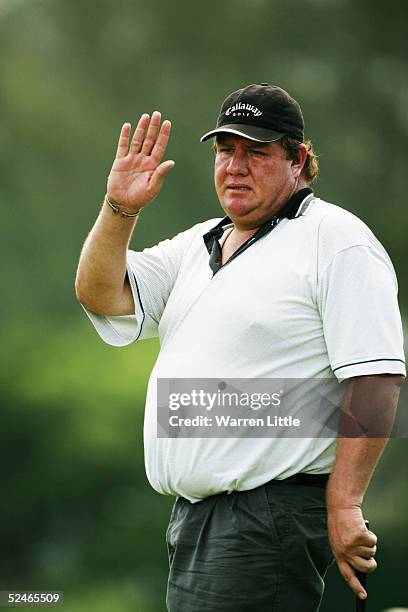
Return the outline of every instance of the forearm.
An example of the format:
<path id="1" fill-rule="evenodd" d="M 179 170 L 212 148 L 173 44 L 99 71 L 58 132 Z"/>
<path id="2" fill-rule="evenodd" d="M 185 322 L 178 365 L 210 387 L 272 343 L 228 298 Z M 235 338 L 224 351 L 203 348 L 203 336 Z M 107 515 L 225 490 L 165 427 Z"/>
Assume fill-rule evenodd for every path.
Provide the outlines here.
<path id="1" fill-rule="evenodd" d="M 376 465 L 386 445 L 393 426 L 398 399 L 400 386 L 403 380 L 403 376 L 381 375 L 375 376 L 363 376 L 354 379 L 350 382 L 343 401 L 339 428 L 340 436 L 338 440 L 335 463 L 328 483 L 327 496 L 328 508 L 335 508 L 360 506 Z"/>
<path id="2" fill-rule="evenodd" d="M 129 243 L 136 222 L 135 218 L 125 218 L 115 214 L 105 202 L 93 227 L 85 242 L 81 253 L 77 271 L 75 287 L 78 300 L 92 311 L 102 314 L 127 314 L 130 305 L 126 303 L 126 291 L 131 292 L 125 285 L 126 271 L 126 260 Z"/>
<path id="3" fill-rule="evenodd" d="M 342 575 L 351 588 L 360 598 L 365 599 L 367 594 L 356 574 L 356 570 L 364 572 L 374 571 L 377 566 L 375 558 L 377 538 L 365 525 L 361 508 L 363 499 L 376 465 L 387 443 L 393 425 L 399 394 L 399 389 L 405 377 L 397 375 L 374 375 L 354 378 L 349 382 L 342 405 L 338 441 L 335 461 L 327 488 L 328 534 L 333 553 Z"/>
<path id="4" fill-rule="evenodd" d="M 329 481 L 327 489 L 327 502 L 328 510 L 361 507 L 363 499 L 376 465 L 388 441 L 388 438 L 341 438 L 338 440 L 335 463 Z"/>

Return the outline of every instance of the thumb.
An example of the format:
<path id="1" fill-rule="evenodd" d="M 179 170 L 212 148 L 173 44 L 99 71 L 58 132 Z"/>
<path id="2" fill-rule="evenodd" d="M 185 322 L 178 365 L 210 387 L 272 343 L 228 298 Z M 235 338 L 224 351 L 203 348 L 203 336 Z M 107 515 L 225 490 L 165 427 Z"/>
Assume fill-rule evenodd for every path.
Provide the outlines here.
<path id="1" fill-rule="evenodd" d="M 150 189 L 155 195 L 160 191 L 165 175 L 174 167 L 175 163 L 173 160 L 167 160 L 159 165 L 155 170 L 151 177 L 150 182 Z"/>

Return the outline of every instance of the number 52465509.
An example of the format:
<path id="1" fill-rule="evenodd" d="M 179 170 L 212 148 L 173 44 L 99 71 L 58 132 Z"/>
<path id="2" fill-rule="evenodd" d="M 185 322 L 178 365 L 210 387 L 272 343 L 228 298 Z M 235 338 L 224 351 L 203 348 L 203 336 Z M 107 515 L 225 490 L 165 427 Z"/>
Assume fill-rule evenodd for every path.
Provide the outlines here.
<path id="1" fill-rule="evenodd" d="M 59 593 L 48 593 L 40 592 L 42 593 L 24 592 L 8 592 L 8 603 L 21 604 L 36 603 L 51 604 L 55 604 L 60 602 L 61 597 Z"/>

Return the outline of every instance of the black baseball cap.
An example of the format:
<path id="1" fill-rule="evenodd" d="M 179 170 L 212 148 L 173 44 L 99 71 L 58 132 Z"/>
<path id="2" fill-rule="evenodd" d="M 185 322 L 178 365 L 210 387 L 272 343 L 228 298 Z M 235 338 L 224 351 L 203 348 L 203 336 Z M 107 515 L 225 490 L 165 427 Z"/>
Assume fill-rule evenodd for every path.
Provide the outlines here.
<path id="1" fill-rule="evenodd" d="M 277 86 L 261 83 L 263 84 L 253 84 L 233 92 L 224 100 L 218 117 L 216 129 L 209 131 L 199 139 L 203 142 L 221 133 L 230 133 L 261 142 L 271 142 L 279 139 L 285 134 L 301 142 L 304 138 L 304 120 L 299 104 L 284 90 Z"/>

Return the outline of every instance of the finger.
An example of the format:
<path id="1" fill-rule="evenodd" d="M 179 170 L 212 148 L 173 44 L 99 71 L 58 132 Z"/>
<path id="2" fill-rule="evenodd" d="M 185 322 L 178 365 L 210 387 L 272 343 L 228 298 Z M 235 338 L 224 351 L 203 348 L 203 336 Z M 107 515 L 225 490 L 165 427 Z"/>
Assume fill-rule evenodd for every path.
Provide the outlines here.
<path id="1" fill-rule="evenodd" d="M 131 124 L 126 122 L 122 126 L 117 147 L 116 158 L 124 157 L 128 154 L 129 138 L 130 133 L 131 129 Z"/>
<path id="2" fill-rule="evenodd" d="M 168 143 L 171 130 L 171 123 L 169 120 L 165 120 L 162 125 L 157 139 L 151 152 L 151 156 L 158 164 L 162 159 L 164 154 Z"/>
<path id="3" fill-rule="evenodd" d="M 366 531 L 359 532 L 361 533 L 355 535 L 354 539 L 353 546 L 364 546 L 371 547 L 377 544 L 377 537 L 374 533 L 367 530 Z"/>
<path id="4" fill-rule="evenodd" d="M 161 113 L 157 111 L 154 111 L 151 118 L 149 127 L 141 149 L 142 154 L 149 156 L 155 143 L 159 132 L 161 116 Z"/>
<path id="5" fill-rule="evenodd" d="M 366 546 L 357 546 L 354 551 L 356 555 L 368 559 L 374 557 L 377 551 L 377 547 L 375 546 L 368 547 Z"/>
<path id="6" fill-rule="evenodd" d="M 131 153 L 139 153 L 141 149 L 146 133 L 149 123 L 150 118 L 148 114 L 143 114 L 140 118 L 134 133 L 133 139 L 132 140 L 130 149 Z"/>
<path id="7" fill-rule="evenodd" d="M 350 559 L 350 563 L 354 569 L 365 573 L 369 573 L 373 571 L 377 568 L 377 564 L 376 560 L 372 557 L 368 559 L 364 557 L 354 556 Z"/>
<path id="8" fill-rule="evenodd" d="M 367 595 L 366 591 L 356 576 L 352 568 L 348 563 L 344 562 L 338 562 L 338 566 L 341 574 L 348 585 L 353 591 L 360 599 L 366 599 Z"/>
<path id="9" fill-rule="evenodd" d="M 150 180 L 150 190 L 156 195 L 160 191 L 165 175 L 174 167 L 175 163 L 173 160 L 167 160 L 158 166 L 154 172 Z"/>
<path id="10" fill-rule="evenodd" d="M 372 531 L 368 531 L 367 533 L 367 537 L 366 541 L 368 546 L 373 546 L 377 544 L 378 539 L 376 535 Z"/>

